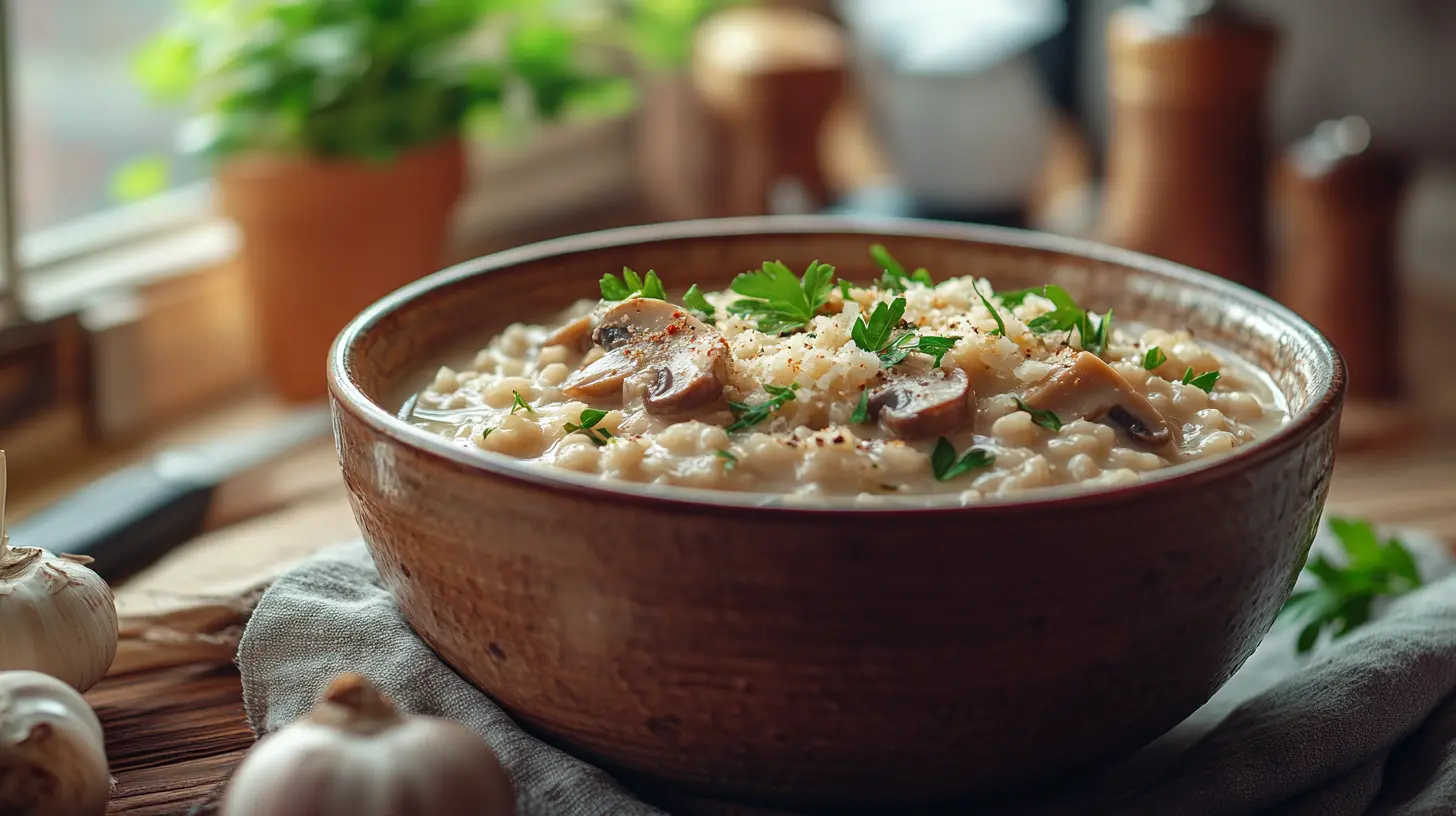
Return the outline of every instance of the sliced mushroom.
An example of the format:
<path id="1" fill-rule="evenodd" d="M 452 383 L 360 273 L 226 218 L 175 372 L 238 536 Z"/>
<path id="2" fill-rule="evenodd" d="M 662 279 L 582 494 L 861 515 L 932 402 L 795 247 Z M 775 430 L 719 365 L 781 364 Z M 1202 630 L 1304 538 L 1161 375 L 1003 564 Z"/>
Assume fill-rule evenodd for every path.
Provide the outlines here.
<path id="1" fill-rule="evenodd" d="M 634 298 L 615 305 L 602 314 L 591 337 L 606 352 L 601 358 L 572 374 L 563 385 L 563 393 L 576 398 L 598 398 L 621 392 L 625 402 L 637 396 L 650 414 L 673 414 L 697 408 L 720 399 L 726 375 L 728 348 L 721 334 L 690 314 L 686 309 L 658 299 Z"/>
<path id="2" fill-rule="evenodd" d="M 543 342 L 543 346 L 566 346 L 581 352 L 589 351 L 593 344 L 593 315 L 587 314 L 572 320 L 549 334 Z"/>
<path id="3" fill-rule="evenodd" d="M 1024 401 L 1031 408 L 1053 412 L 1064 422 L 1079 418 L 1110 425 L 1128 442 L 1136 447 L 1170 456 L 1176 455 L 1174 431 L 1159 411 L 1124 378 L 1097 356 L 1088 352 L 1079 352 L 1066 364 L 1026 395 Z"/>
<path id="4" fill-rule="evenodd" d="M 957 368 L 947 372 L 935 369 L 915 374 L 897 375 L 871 392 L 867 402 L 868 417 L 876 419 L 884 430 L 901 439 L 913 439 L 933 437 L 950 433 L 962 427 L 970 418 L 971 389 L 965 372 Z"/>

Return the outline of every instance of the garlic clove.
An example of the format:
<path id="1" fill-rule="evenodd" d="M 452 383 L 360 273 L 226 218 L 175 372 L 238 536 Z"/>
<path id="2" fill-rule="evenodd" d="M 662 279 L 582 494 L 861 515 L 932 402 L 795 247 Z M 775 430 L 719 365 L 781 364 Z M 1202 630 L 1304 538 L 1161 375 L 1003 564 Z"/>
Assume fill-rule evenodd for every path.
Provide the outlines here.
<path id="1" fill-rule="evenodd" d="M 94 712 L 77 691 L 57 678 L 33 671 L 0 672 L 0 813 L 9 816 L 92 816 L 104 813 L 111 786 L 102 729 Z"/>
<path id="2" fill-rule="evenodd" d="M 83 556 L 54 555 L 40 548 L 12 548 L 3 533 L 5 461 L 0 451 L 0 670 L 35 670 L 59 678 L 84 693 L 104 676 L 115 656 L 118 638 L 118 620 L 112 593 L 105 580 L 84 565 L 91 560 Z"/>
<path id="3" fill-rule="evenodd" d="M 222 806 L 223 816 L 466 816 L 515 816 L 515 793 L 509 778 L 485 740 L 460 724 L 440 718 L 402 714 L 361 675 L 346 674 L 334 679 L 323 699 L 308 716 L 258 741 L 230 781 Z"/>

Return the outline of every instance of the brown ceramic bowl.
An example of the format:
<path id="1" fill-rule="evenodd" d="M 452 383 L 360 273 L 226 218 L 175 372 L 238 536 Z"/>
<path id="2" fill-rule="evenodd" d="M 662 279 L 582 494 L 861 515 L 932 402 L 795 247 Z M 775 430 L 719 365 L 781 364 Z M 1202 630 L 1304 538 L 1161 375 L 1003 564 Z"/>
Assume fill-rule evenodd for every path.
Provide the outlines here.
<path id="1" fill-rule="evenodd" d="M 1230 678 L 1269 628 L 1306 556 L 1326 494 L 1344 388 L 1343 364 L 1328 342 L 1294 314 L 1262 296 L 1202 273 L 1133 253 L 1031 233 L 924 222 L 868 222 L 806 217 L 709 221 L 616 230 L 518 248 L 454 267 L 404 288 L 371 307 L 342 332 L 329 360 L 337 445 L 356 516 L 376 562 L 409 622 L 441 656 L 533 731 L 625 777 L 707 797 L 777 806 L 901 805 L 1024 790 L 1123 755 L 1181 721 Z M 796 267 L 823 258 L 853 280 L 874 278 L 866 247 L 884 241 L 902 261 L 944 276 L 982 273 L 1000 289 L 1059 283 L 1090 308 L 1167 327 L 1186 327 L 1264 366 L 1291 405 L 1288 427 L 1225 458 L 1113 490 L 1054 492 L 960 508 L 926 498 L 889 509 L 857 509 L 849 501 L 790 507 L 774 496 L 607 483 L 455 447 L 395 418 L 405 395 L 428 380 L 437 366 L 514 321 L 540 318 L 595 290 L 605 271 L 656 268 L 670 284 L 726 284 L 734 274 L 774 258 Z"/>

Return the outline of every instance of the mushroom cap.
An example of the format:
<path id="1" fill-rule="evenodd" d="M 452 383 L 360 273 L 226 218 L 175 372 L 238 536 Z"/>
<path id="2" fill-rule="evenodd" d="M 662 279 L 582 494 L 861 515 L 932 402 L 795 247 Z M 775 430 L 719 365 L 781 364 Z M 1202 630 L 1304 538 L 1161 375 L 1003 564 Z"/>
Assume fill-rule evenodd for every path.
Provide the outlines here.
<path id="1" fill-rule="evenodd" d="M 583 352 L 587 351 L 593 346 L 594 315 L 583 315 L 568 322 L 550 333 L 543 342 L 543 346 L 551 346 L 556 345 L 565 346 Z"/>
<path id="2" fill-rule="evenodd" d="M 918 373 L 895 373 L 883 384 L 871 391 L 867 404 L 868 416 L 877 420 L 882 429 L 900 439 L 917 439 L 945 435 L 961 428 L 970 420 L 972 392 L 967 374 L 958 367 L 950 370 L 934 369 Z"/>
<path id="3" fill-rule="evenodd" d="M 720 399 L 727 372 L 728 347 L 722 335 L 681 307 L 655 298 L 632 298 L 607 309 L 599 319 L 591 338 L 607 352 L 602 357 L 571 375 L 563 385 L 563 392 L 574 398 L 600 398 L 619 392 L 626 403 L 638 398 L 650 414 L 673 414 L 697 408 Z"/>
<path id="4" fill-rule="evenodd" d="M 1172 427 L 1157 409 L 1122 376 L 1096 355 L 1085 351 L 1078 353 L 1025 395 L 1024 402 L 1033 409 L 1051 411 L 1065 422 L 1075 417 L 1103 423 L 1114 428 L 1123 439 L 1133 446 L 1170 457 L 1177 456 L 1176 438 Z"/>

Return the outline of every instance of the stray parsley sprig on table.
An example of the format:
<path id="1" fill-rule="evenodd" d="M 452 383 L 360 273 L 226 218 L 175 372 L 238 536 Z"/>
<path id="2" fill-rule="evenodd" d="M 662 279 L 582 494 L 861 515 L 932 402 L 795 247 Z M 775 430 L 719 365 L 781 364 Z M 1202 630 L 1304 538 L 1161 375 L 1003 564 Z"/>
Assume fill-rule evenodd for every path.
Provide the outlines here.
<path id="1" fill-rule="evenodd" d="M 608 413 L 607 411 L 587 408 L 582 410 L 579 419 L 579 424 L 567 422 L 563 427 L 568 433 L 581 432 L 598 447 L 604 446 L 613 438 L 613 434 L 605 428 L 596 427 Z"/>
<path id="2" fill-rule="evenodd" d="M 931 287 L 935 285 L 927 269 L 921 267 L 910 273 L 892 256 L 885 246 L 876 243 L 870 246 L 870 255 L 884 272 L 875 283 L 881 289 L 892 292 L 905 292 L 909 282 L 916 282 Z"/>
<path id="3" fill-rule="evenodd" d="M 827 302 L 834 280 L 834 266 L 812 261 L 800 279 L 785 265 L 777 260 L 763 263 L 761 270 L 742 273 L 735 278 L 730 287 L 734 292 L 746 296 L 729 305 L 728 311 L 733 314 L 754 319 L 759 330 L 767 333 L 778 334 L 805 327 Z"/>
<path id="4" fill-rule="evenodd" d="M 728 405 L 738 419 L 726 428 L 727 432 L 732 433 L 752 427 L 764 421 L 787 402 L 795 399 L 795 392 L 799 387 L 798 382 L 786 387 L 765 384 L 764 388 L 771 397 L 767 401 L 754 405 L 730 401 Z"/>
<path id="5" fill-rule="evenodd" d="M 1421 586 L 1423 582 L 1416 563 L 1401 541 L 1389 537 L 1382 545 L 1371 523 L 1330 517 L 1328 526 L 1339 542 L 1347 557 L 1345 566 L 1336 565 L 1322 554 L 1318 554 L 1307 563 L 1303 570 L 1320 582 L 1317 588 L 1297 591 L 1291 595 L 1280 612 L 1280 620 L 1302 622 L 1304 626 L 1297 639 L 1297 651 L 1302 654 L 1312 649 L 1323 631 L 1330 629 L 1334 638 L 1342 637 L 1370 619 L 1375 599 L 1401 595 Z"/>
<path id="6" fill-rule="evenodd" d="M 946 437 L 940 437 L 931 455 L 931 462 L 934 475 L 938 481 L 947 481 L 975 470 L 986 468 L 995 463 L 995 456 L 982 448 L 973 447 L 958 459 L 954 446 Z"/>
<path id="7" fill-rule="evenodd" d="M 877 354 L 883 367 L 889 368 L 900 363 L 913 351 L 919 351 L 933 357 L 935 366 L 939 368 L 945 354 L 951 350 L 959 338 L 918 335 L 913 329 L 902 328 L 901 323 L 906 306 L 906 298 L 900 297 L 888 304 L 878 302 L 867 320 L 862 313 L 856 320 L 851 332 L 852 339 L 860 348 Z"/>
<path id="8" fill-rule="evenodd" d="M 704 322 L 710 325 L 716 325 L 716 309 L 706 298 L 697 284 L 692 284 L 683 296 L 683 302 L 694 315 Z"/>
<path id="9" fill-rule="evenodd" d="M 1064 424 L 1053 411 L 1037 409 L 1031 407 L 1019 398 L 1014 398 L 1018 409 L 1031 415 L 1033 423 L 1052 431 L 1059 431 Z"/>
<path id="10" fill-rule="evenodd" d="M 621 280 L 609 273 L 604 274 L 600 282 L 602 300 L 613 301 L 625 300 L 635 295 L 662 300 L 667 300 L 664 286 L 654 270 L 649 270 L 644 278 L 628 267 L 623 267 Z"/>
<path id="11" fill-rule="evenodd" d="M 1181 380 L 1183 384 L 1191 385 L 1210 394 L 1221 376 L 1219 371 L 1213 370 L 1195 376 L 1193 367 L 1188 366 Z"/>
<path id="12" fill-rule="evenodd" d="M 1142 364 L 1144 369 L 1151 372 L 1166 363 L 1168 359 L 1165 353 L 1157 346 L 1153 346 L 1145 354 Z"/>

